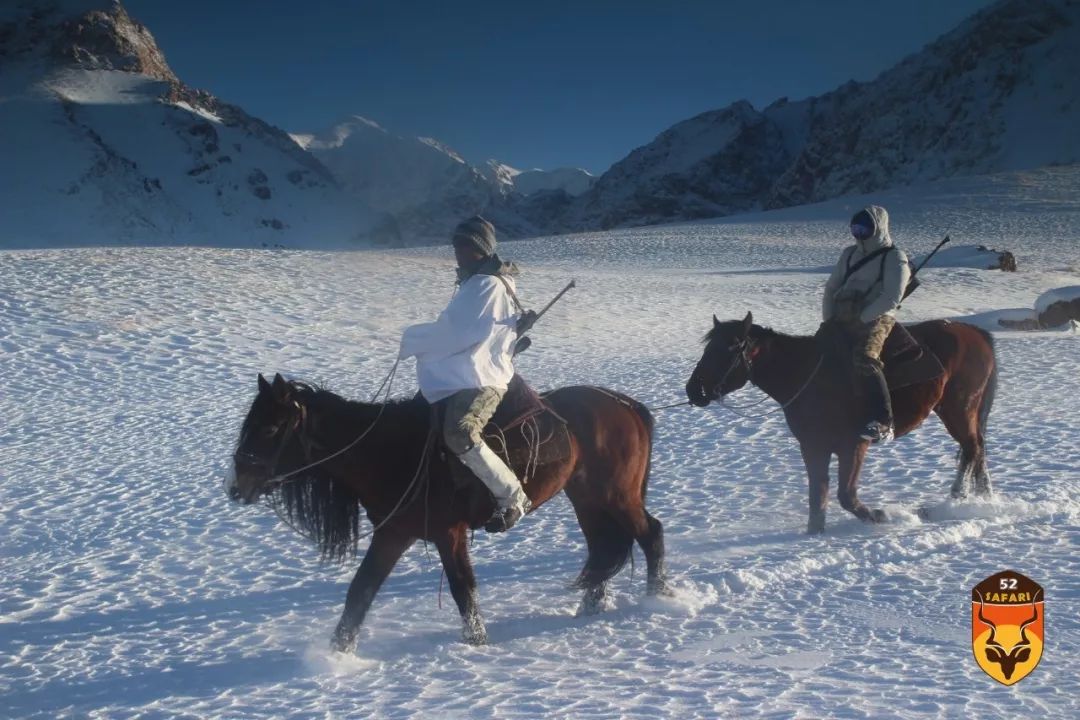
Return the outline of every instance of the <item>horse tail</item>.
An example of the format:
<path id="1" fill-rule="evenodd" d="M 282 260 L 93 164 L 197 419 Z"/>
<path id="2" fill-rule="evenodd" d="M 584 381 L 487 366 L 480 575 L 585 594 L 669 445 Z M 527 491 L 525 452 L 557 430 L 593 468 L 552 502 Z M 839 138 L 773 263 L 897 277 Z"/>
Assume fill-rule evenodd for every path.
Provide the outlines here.
<path id="1" fill-rule="evenodd" d="M 990 375 L 983 393 L 978 411 L 978 429 L 980 437 L 985 438 L 989 417 L 996 395 L 998 380 L 998 367 L 993 336 L 984 330 L 978 329 L 990 347 L 993 364 Z"/>
<path id="2" fill-rule="evenodd" d="M 643 502 L 646 498 L 648 482 L 651 474 L 653 434 L 654 434 L 655 422 L 652 414 L 646 406 L 640 403 L 635 403 L 634 409 L 637 414 L 645 426 L 648 437 L 648 451 L 646 465 L 641 487 L 641 498 Z"/>

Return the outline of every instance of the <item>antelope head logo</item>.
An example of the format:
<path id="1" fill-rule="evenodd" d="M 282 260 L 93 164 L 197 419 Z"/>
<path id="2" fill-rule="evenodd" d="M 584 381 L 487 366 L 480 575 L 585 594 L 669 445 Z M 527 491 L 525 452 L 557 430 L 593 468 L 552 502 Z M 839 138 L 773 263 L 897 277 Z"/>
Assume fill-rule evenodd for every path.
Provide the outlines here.
<path id="1" fill-rule="evenodd" d="M 1027 627 L 1038 620 L 1038 609 L 1036 605 L 1037 593 L 1031 604 L 1033 613 L 1032 617 L 1019 625 L 1020 639 L 1008 650 L 996 640 L 997 627 L 995 623 L 986 618 L 983 612 L 984 606 L 982 593 L 977 590 L 980 601 L 978 619 L 990 628 L 990 633 L 985 645 L 986 658 L 991 662 L 1000 665 L 1002 673 L 1007 681 L 1011 679 L 1017 664 L 1025 662 L 1031 657 L 1031 642 L 1026 633 Z"/>

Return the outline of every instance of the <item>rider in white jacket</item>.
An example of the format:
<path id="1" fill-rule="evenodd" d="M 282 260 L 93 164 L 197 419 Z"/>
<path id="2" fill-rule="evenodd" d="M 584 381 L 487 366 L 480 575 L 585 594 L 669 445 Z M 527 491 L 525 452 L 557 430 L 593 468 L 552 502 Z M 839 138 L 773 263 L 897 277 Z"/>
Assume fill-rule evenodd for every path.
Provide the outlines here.
<path id="1" fill-rule="evenodd" d="M 485 528 L 490 532 L 506 531 L 532 508 L 515 474 L 484 442 L 482 432 L 498 406 L 513 375 L 513 350 L 520 333 L 528 329 L 535 315 L 522 309 L 515 294 L 516 266 L 501 262 L 495 252 L 496 240 L 493 226 L 478 215 L 461 223 L 451 237 L 458 265 L 458 291 L 436 321 L 407 327 L 401 341 L 400 358 L 416 357 L 418 380 L 422 394 L 430 403 L 445 402 L 443 436 L 445 444 L 489 489 L 497 502 L 496 512 Z"/>
<path id="2" fill-rule="evenodd" d="M 889 218 L 886 210 L 879 206 L 869 206 L 855 214 L 851 221 L 851 230 L 856 242 L 845 249 L 826 284 L 823 302 L 823 320 L 841 322 L 852 340 L 853 359 L 856 372 L 864 379 L 863 390 L 867 415 L 865 428 L 860 433 L 861 438 L 875 442 L 891 439 L 894 433 L 892 407 L 880 357 L 883 346 L 895 323 L 895 315 L 910 277 L 910 271 L 906 255 L 894 246 L 889 230 Z"/>

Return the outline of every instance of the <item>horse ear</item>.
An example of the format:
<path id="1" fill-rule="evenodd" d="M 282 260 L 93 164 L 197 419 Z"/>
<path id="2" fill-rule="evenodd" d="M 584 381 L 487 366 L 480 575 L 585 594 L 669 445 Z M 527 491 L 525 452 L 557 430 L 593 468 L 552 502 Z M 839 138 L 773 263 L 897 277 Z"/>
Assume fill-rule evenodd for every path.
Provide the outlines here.
<path id="1" fill-rule="evenodd" d="M 714 328 L 718 328 L 721 324 L 715 314 L 713 316 Z"/>
<path id="2" fill-rule="evenodd" d="M 280 373 L 276 373 L 273 382 L 272 389 L 276 398 L 281 401 L 285 401 L 288 397 L 290 392 L 290 388 L 287 382 Z"/>
<path id="3" fill-rule="evenodd" d="M 744 328 L 744 336 L 749 336 L 750 331 L 753 324 L 753 319 L 752 312 L 748 311 L 745 317 L 743 322 Z"/>
<path id="4" fill-rule="evenodd" d="M 261 373 L 258 376 L 258 385 L 260 393 L 269 393 L 272 389 L 270 384 L 264 377 Z"/>

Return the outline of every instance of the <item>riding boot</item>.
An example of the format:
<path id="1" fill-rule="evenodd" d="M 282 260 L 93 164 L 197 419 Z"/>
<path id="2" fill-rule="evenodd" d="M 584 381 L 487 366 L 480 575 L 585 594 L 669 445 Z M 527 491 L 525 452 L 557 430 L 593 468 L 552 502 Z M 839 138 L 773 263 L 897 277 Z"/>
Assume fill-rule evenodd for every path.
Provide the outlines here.
<path id="1" fill-rule="evenodd" d="M 866 368 L 866 372 L 863 376 L 863 392 L 865 425 L 860 437 L 875 443 L 891 440 L 894 432 L 893 423 L 894 421 L 889 390 L 882 368 L 876 364 Z"/>
<path id="2" fill-rule="evenodd" d="M 495 498 L 497 507 L 492 517 L 484 527 L 489 532 L 502 532 L 508 530 L 531 509 L 531 504 L 513 471 L 483 442 L 479 442 L 458 457 L 487 487 Z"/>

